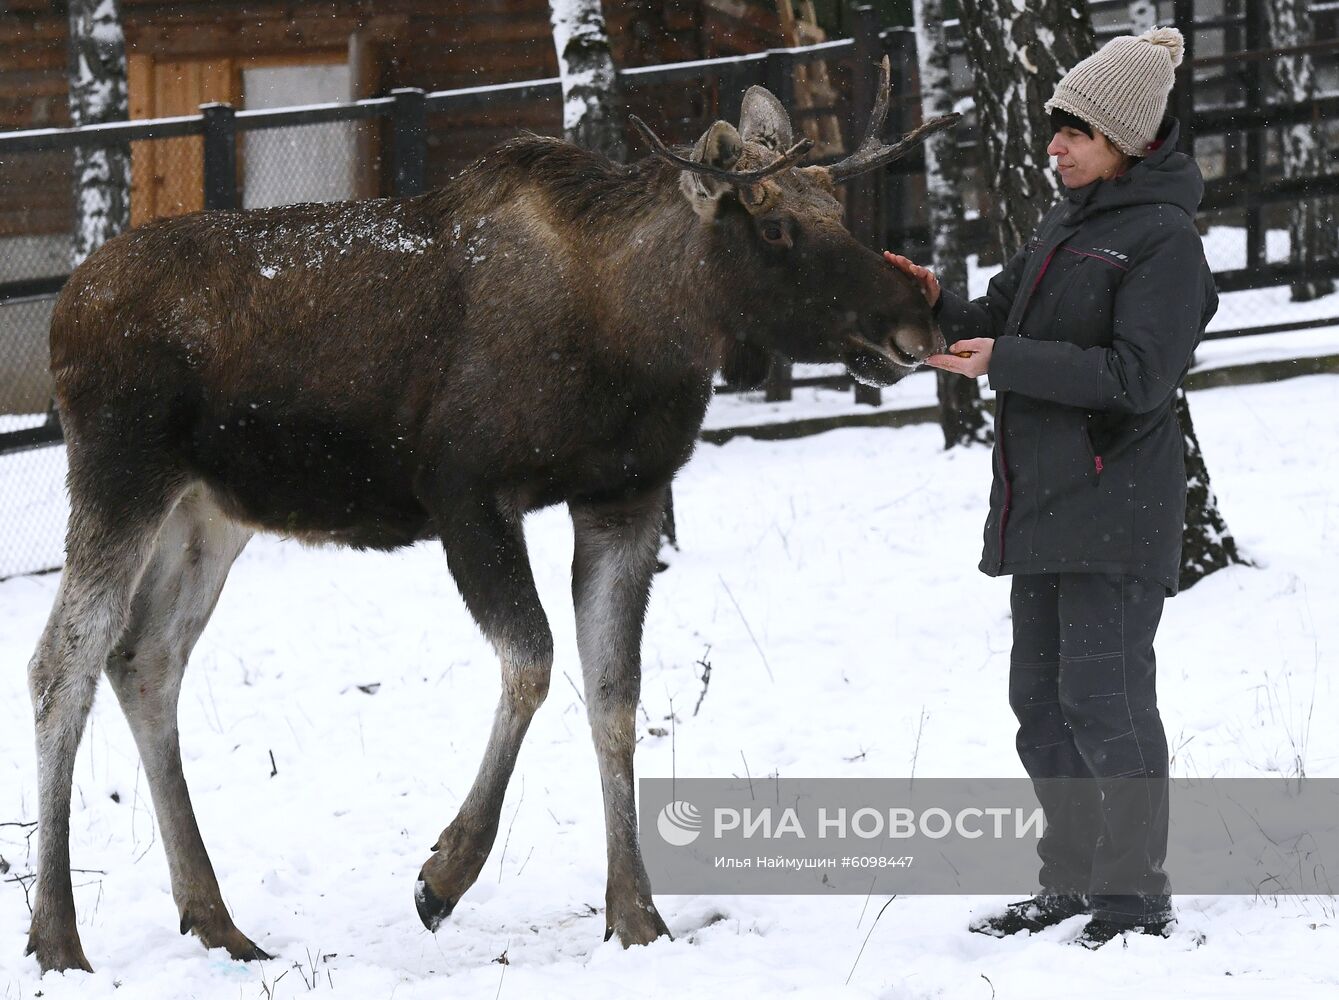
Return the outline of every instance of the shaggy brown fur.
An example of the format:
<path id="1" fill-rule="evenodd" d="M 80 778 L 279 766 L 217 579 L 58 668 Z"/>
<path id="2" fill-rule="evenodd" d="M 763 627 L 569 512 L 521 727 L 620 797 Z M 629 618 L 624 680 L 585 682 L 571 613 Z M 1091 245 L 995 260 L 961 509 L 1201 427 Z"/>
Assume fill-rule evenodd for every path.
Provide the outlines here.
<path id="1" fill-rule="evenodd" d="M 636 844 L 631 761 L 642 626 L 665 487 L 690 455 L 724 348 L 739 338 L 802 360 L 845 358 L 862 377 L 890 383 L 933 349 L 936 332 L 918 290 L 845 232 L 826 176 L 788 167 L 752 189 L 711 191 L 657 158 L 622 168 L 557 140 L 523 137 L 483 158 L 442 189 L 416 198 L 192 215 L 148 224 L 108 243 L 73 274 L 52 316 L 51 359 L 68 445 L 72 510 L 66 576 L 30 673 L 38 727 L 42 850 L 30 945 L 44 968 L 87 967 L 75 928 L 67 857 L 70 769 L 100 670 L 111 676 L 146 762 L 184 928 L 244 959 L 263 955 L 227 915 L 186 794 L 175 727 L 175 699 L 186 660 L 236 556 L 253 530 L 383 550 L 436 536 L 470 610 L 502 658 L 504 691 L 479 777 L 424 868 L 415 896 L 423 922 L 435 928 L 474 880 L 493 842 L 503 793 L 528 723 L 547 690 L 553 642 L 531 578 L 520 521 L 525 511 L 564 501 L 572 508 L 576 543 L 573 583 L 588 704 L 603 779 L 610 850 L 606 926 L 627 945 L 664 934 Z M 767 147 L 746 143 L 740 164 L 772 156 Z"/>

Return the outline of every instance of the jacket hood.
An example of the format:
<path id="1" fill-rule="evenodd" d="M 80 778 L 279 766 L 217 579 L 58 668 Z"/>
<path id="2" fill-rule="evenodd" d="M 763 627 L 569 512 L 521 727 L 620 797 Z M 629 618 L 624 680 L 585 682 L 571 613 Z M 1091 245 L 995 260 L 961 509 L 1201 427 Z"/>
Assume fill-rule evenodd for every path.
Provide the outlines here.
<path id="1" fill-rule="evenodd" d="M 1194 158 L 1176 150 L 1179 133 L 1179 121 L 1169 116 L 1159 133 L 1160 146 L 1121 176 L 1107 181 L 1097 180 L 1083 187 L 1069 190 L 1066 194 L 1071 206 L 1066 219 L 1069 224 L 1076 223 L 1098 212 L 1141 204 L 1172 204 L 1193 218 L 1197 211 L 1204 192 L 1204 179 Z"/>

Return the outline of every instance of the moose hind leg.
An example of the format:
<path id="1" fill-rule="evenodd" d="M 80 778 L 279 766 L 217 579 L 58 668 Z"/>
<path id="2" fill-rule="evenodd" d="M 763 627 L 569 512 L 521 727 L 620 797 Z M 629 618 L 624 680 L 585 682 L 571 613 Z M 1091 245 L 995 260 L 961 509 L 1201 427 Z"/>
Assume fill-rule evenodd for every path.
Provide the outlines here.
<path id="1" fill-rule="evenodd" d="M 75 758 L 106 656 L 126 624 L 134 588 L 151 550 L 154 536 L 180 493 L 169 477 L 123 465 L 103 481 L 88 477 L 75 448 L 71 448 L 71 512 L 67 533 L 66 564 L 50 616 L 29 667 L 30 691 L 34 707 L 39 795 L 37 881 L 27 948 L 43 970 L 89 969 L 76 926 L 69 850 L 70 806 Z"/>
<path id="2" fill-rule="evenodd" d="M 615 933 L 623 945 L 645 944 L 669 933 L 654 904 L 639 845 L 634 780 L 635 714 L 640 692 L 640 647 L 651 578 L 655 567 L 665 496 L 658 491 L 634 503 L 615 506 L 571 506 L 575 537 L 572 587 L 588 714 L 596 750 L 604 800 L 608 870 L 606 897 L 606 940 Z"/>
<path id="3" fill-rule="evenodd" d="M 165 851 L 182 934 L 193 931 L 207 948 L 223 947 L 236 960 L 270 958 L 237 928 L 224 905 L 215 873 L 199 831 L 182 768 L 177 714 L 180 686 L 189 655 L 211 615 L 232 563 L 250 538 L 251 532 L 228 521 L 200 487 L 184 496 L 160 532 L 153 555 L 136 591 L 128 627 L 105 661 L 105 670 L 135 738 L 152 796 Z"/>
<path id="4" fill-rule="evenodd" d="M 502 689 L 483 760 L 458 813 L 433 846 L 434 855 L 423 865 L 415 890 L 416 908 L 425 927 L 434 931 L 452 911 L 462 895 L 476 881 L 495 840 L 506 790 L 531 719 L 547 695 L 553 656 L 552 636 L 537 594 L 526 551 L 520 516 L 504 508 L 491 498 L 471 497 L 454 501 L 437 516 L 450 569 L 470 611 L 501 659 Z"/>

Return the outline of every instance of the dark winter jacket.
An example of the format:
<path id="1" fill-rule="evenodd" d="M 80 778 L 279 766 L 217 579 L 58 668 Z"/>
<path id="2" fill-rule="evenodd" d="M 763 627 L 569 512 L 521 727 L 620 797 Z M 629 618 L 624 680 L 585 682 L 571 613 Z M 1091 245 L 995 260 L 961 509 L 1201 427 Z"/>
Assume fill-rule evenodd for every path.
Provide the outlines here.
<path id="1" fill-rule="evenodd" d="M 1157 581 L 1176 593 L 1186 493 L 1183 442 L 1174 410 L 1175 390 L 1185 378 L 1193 351 L 1217 306 L 1217 295 L 1193 221 L 1204 187 L 1195 160 L 1175 150 L 1178 124 L 1171 119 L 1159 147 L 1121 177 L 1072 190 L 1044 218 L 1035 235 L 991 282 L 986 295 L 971 302 L 944 291 L 937 316 L 948 343 L 971 337 L 996 338 L 987 377 L 996 393 L 994 476 L 980 568 L 989 575 L 1037 572 L 1117 572 Z"/>

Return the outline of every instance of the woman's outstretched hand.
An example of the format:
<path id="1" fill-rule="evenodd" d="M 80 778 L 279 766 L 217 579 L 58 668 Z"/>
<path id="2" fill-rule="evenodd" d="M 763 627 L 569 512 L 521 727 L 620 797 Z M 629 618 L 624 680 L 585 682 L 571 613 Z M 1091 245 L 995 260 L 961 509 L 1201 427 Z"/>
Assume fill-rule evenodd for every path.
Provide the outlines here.
<path id="1" fill-rule="evenodd" d="M 987 338 L 969 338 L 950 345 L 948 353 L 932 355 L 925 359 L 926 364 L 938 369 L 970 377 L 977 377 L 987 373 L 994 340 Z M 883 257 L 892 265 L 902 271 L 918 283 L 927 302 L 933 308 L 940 296 L 940 286 L 934 273 L 927 268 L 916 264 L 907 258 L 886 250 Z"/>
<path id="2" fill-rule="evenodd" d="M 909 259 L 889 251 L 884 251 L 884 258 L 891 264 L 908 275 L 920 285 L 923 294 L 928 304 L 932 307 L 937 303 L 940 295 L 940 286 L 934 273 L 927 268 L 917 265 Z"/>
<path id="3" fill-rule="evenodd" d="M 969 338 L 950 344 L 947 353 L 931 355 L 925 359 L 925 364 L 934 368 L 974 378 L 986 374 L 988 370 L 994 342 L 992 338 Z"/>

